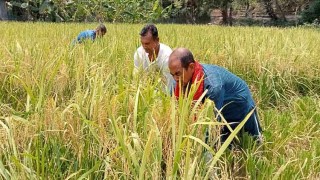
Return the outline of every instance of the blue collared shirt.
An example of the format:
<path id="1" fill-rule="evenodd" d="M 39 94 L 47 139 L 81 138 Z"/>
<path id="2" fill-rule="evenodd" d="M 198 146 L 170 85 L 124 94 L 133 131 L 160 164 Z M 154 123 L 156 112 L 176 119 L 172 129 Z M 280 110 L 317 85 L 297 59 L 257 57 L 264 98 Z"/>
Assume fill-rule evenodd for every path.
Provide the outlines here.
<path id="1" fill-rule="evenodd" d="M 83 40 L 88 39 L 92 39 L 90 40 L 94 41 L 96 37 L 96 33 L 95 30 L 85 30 L 87 31 L 83 31 L 78 35 L 77 40 L 77 42 L 81 43 Z"/>
<path id="2" fill-rule="evenodd" d="M 205 76 L 204 83 L 204 89 L 208 91 L 205 97 L 210 99 L 210 100 L 214 101 L 216 108 L 220 111 L 222 107 L 222 113 L 225 119 L 229 122 L 238 122 L 242 121 L 245 117 L 255 106 L 255 104 L 250 91 L 246 83 L 242 79 L 230 72 L 224 68 L 214 65 L 202 64 Z"/>

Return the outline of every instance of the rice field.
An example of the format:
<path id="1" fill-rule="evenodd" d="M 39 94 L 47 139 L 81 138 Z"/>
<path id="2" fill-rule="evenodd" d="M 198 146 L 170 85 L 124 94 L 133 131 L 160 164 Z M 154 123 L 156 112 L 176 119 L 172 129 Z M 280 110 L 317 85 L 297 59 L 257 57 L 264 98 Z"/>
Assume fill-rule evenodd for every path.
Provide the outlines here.
<path id="1" fill-rule="evenodd" d="M 250 87 L 257 105 L 264 136 L 264 144 L 257 145 L 249 138 L 242 142 L 243 149 L 228 149 L 226 144 L 216 148 L 213 144 L 220 139 L 218 131 L 222 124 L 215 120 L 213 112 L 214 104 L 207 100 L 203 105 L 197 104 L 191 108 L 191 98 L 178 101 L 161 90 L 163 88 L 160 75 L 156 73 L 132 75 L 134 50 L 140 45 L 139 33 L 144 24 L 106 24 L 108 31 L 104 38 L 96 41 L 72 46 L 71 41 L 83 30 L 95 28 L 97 24 L 69 24 L 0 22 L 0 179 L 320 179 L 320 29 L 302 28 L 225 27 L 202 25 L 185 25 L 161 24 L 157 25 L 161 42 L 173 48 L 185 47 L 191 50 L 198 61 L 223 66 L 246 81 Z M 208 144 L 204 143 L 206 129 L 210 131 Z M 208 156 L 214 157 L 208 162 Z M 197 121 L 193 121 L 196 115 Z"/>

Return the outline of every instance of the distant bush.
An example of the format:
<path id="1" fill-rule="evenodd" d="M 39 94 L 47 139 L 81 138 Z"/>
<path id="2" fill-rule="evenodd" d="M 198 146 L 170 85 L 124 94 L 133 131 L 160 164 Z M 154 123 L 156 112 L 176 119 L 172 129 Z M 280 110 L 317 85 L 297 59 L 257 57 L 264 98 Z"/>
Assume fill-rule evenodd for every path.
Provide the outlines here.
<path id="1" fill-rule="evenodd" d="M 301 19 L 303 23 L 315 23 L 315 21 L 319 23 L 320 15 L 320 0 L 318 0 L 314 1 L 314 2 L 310 4 L 309 8 L 303 11 L 302 14 Z"/>

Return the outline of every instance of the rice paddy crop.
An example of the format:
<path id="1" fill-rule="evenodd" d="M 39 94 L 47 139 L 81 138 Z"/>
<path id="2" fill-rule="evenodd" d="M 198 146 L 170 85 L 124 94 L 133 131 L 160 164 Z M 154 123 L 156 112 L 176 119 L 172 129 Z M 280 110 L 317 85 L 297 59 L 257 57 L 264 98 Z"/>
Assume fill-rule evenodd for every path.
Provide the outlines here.
<path id="1" fill-rule="evenodd" d="M 257 145 L 248 137 L 242 143 L 243 149 L 228 149 L 226 144 L 216 148 L 213 144 L 220 139 L 218 131 L 222 124 L 216 121 L 213 110 L 214 105 L 211 101 L 191 106 L 191 98 L 178 101 L 166 94 L 163 89 L 160 75 L 156 73 L 132 75 L 133 67 L 133 53 L 140 44 L 139 33 L 144 24 L 107 24 L 108 31 L 105 37 L 93 43 L 89 42 L 72 46 L 71 43 L 81 30 L 96 28 L 96 24 L 69 24 L 0 22 L 0 175 L 1 179 L 194 179 L 212 178 L 227 179 L 320 179 L 320 173 L 320 51 L 320 29 L 302 28 L 225 27 L 201 25 L 184 25 L 158 24 L 160 41 L 174 48 L 179 47 L 189 48 L 199 62 L 215 64 L 225 67 L 245 80 L 249 85 L 256 102 L 263 130 L 264 144 Z M 205 131 L 209 131 L 209 143 L 205 143 Z M 212 161 L 207 162 L 207 156 L 212 157 Z"/>

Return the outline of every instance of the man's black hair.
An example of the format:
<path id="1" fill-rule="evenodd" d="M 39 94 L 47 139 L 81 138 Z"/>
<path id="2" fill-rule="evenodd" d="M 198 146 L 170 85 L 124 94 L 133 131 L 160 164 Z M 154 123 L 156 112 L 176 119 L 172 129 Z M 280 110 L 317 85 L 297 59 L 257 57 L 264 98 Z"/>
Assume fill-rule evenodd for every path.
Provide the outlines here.
<path id="1" fill-rule="evenodd" d="M 188 50 L 186 51 L 182 54 L 182 55 L 180 59 L 182 67 L 186 69 L 188 68 L 190 63 L 195 63 L 195 61 L 192 53 L 190 53 L 192 52 Z"/>
<path id="2" fill-rule="evenodd" d="M 107 32 L 106 26 L 103 24 L 98 24 L 100 25 L 96 28 L 98 29 L 102 32 L 106 32 L 105 33 Z"/>
<path id="3" fill-rule="evenodd" d="M 140 33 L 140 36 L 146 36 L 149 31 L 152 35 L 153 39 L 159 38 L 158 37 L 158 31 L 155 25 L 153 24 L 147 24 L 147 25 L 143 27 Z"/>

